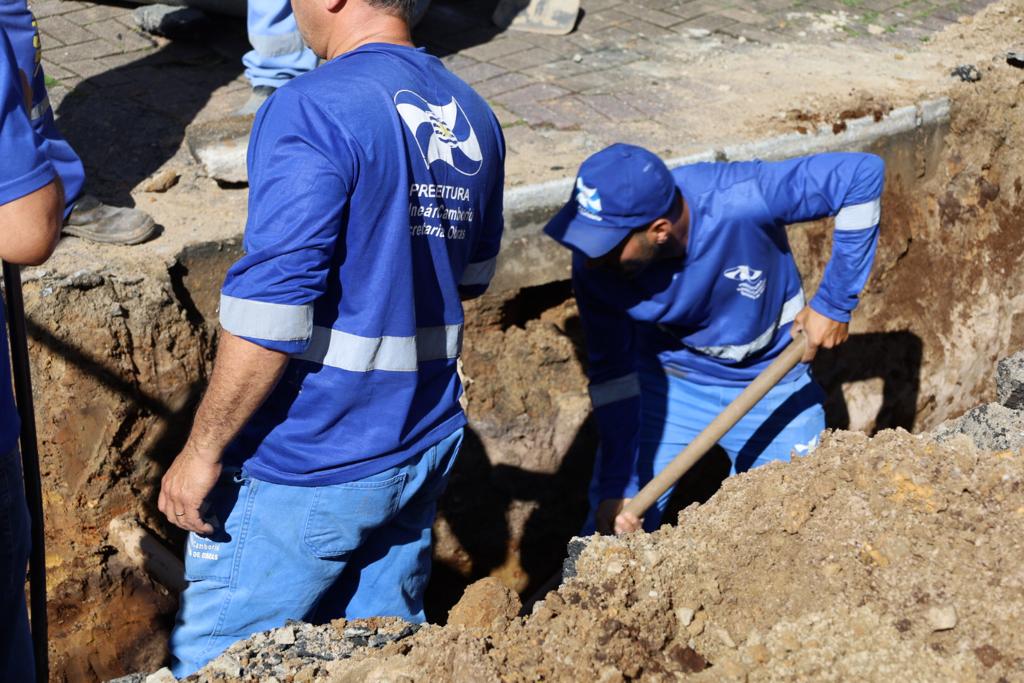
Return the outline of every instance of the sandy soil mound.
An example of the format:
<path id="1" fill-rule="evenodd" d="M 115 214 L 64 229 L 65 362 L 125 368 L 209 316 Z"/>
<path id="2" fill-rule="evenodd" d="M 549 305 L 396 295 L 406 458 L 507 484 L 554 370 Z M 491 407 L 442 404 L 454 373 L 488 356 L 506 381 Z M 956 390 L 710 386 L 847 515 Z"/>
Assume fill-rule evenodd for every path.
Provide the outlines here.
<path id="1" fill-rule="evenodd" d="M 664 527 L 654 534 L 592 540 L 576 563 L 577 575 L 535 607 L 531 616 L 508 621 L 504 604 L 484 627 L 426 626 L 413 633 L 377 621 L 363 628 L 356 622 L 301 628 L 304 650 L 320 653 L 314 658 L 264 646 L 276 640 L 275 632 L 235 646 L 225 655 L 233 678 L 315 680 L 595 680 L 669 680 L 683 675 L 698 680 L 1022 680 L 1024 636 L 1018 625 L 1024 612 L 1024 569 L 1020 562 L 1024 532 L 1024 451 L 980 452 L 964 437 L 942 444 L 897 430 L 871 437 L 849 432 L 832 433 L 814 455 L 786 464 L 774 464 L 731 479 L 709 503 L 684 509 L 677 527 Z M 191 680 L 214 681 L 226 678 L 220 659 Z M 471 589 L 465 600 L 490 609 Z M 353 647 L 352 633 L 363 639 Z"/>

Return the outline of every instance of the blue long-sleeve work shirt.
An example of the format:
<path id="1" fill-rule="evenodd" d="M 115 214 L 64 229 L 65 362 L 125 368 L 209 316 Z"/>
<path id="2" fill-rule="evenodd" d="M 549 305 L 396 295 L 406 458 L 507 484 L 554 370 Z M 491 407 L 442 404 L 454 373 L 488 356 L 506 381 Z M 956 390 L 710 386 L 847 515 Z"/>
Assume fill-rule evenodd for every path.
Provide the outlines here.
<path id="1" fill-rule="evenodd" d="M 685 257 L 656 262 L 632 279 L 614 272 L 586 268 L 584 255 L 574 254 L 572 279 L 588 345 L 590 393 L 602 442 L 600 493 L 603 499 L 633 496 L 638 489 L 636 461 L 640 413 L 640 390 L 636 371 L 638 362 L 655 362 L 693 382 L 736 386 L 748 383 L 780 353 L 790 340 L 789 330 L 795 317 L 806 305 L 800 275 L 792 256 L 785 231 L 787 224 L 835 216 L 833 251 L 818 290 L 810 302 L 811 308 L 834 321 L 848 322 L 869 274 L 877 245 L 884 164 L 878 156 L 864 153 L 829 153 L 777 162 L 705 163 L 678 168 L 672 172 L 689 212 L 689 231 Z M 790 377 L 805 371 L 804 365 L 796 367 Z"/>

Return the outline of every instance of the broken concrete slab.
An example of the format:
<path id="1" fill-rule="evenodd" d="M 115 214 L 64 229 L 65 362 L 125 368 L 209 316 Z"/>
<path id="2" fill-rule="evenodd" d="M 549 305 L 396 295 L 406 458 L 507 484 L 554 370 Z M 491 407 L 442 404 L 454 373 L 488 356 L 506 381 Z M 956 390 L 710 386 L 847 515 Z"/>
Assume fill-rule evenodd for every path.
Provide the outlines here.
<path id="1" fill-rule="evenodd" d="M 209 29 L 210 23 L 206 15 L 200 10 L 190 7 L 175 6 L 167 4 L 140 5 L 133 13 L 133 18 L 140 29 L 144 32 L 179 40 L 197 40 Z"/>
<path id="2" fill-rule="evenodd" d="M 204 168 L 208 176 L 224 183 L 238 184 L 247 182 L 246 156 L 250 131 L 254 120 L 254 115 L 247 116 L 233 116 L 218 120 L 190 125 L 187 130 L 186 137 L 189 150 L 193 156 Z"/>
<path id="3" fill-rule="evenodd" d="M 967 435 L 979 449 L 998 451 L 1024 448 L 1024 414 L 997 403 L 986 403 L 973 408 L 959 418 L 942 423 L 932 432 L 938 442 L 944 442 L 959 434 Z"/>
<path id="4" fill-rule="evenodd" d="M 997 364 L 996 376 L 997 394 L 999 403 L 1012 410 L 1024 411 L 1024 351 L 1020 351 L 1010 356 L 1002 359 Z"/>

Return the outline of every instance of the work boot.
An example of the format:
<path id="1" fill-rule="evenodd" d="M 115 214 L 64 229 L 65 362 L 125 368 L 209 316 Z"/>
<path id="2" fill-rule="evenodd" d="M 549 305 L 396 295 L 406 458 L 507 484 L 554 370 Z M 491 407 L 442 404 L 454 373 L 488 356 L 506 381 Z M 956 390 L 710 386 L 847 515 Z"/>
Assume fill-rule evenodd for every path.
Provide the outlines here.
<path id="1" fill-rule="evenodd" d="M 250 95 L 248 99 L 234 114 L 238 116 L 246 116 L 255 114 L 262 105 L 276 89 L 273 86 L 259 85 L 253 87 Z"/>
<path id="2" fill-rule="evenodd" d="M 156 234 L 157 228 L 151 216 L 141 210 L 122 207 L 114 207 L 104 204 L 93 195 L 83 195 L 75 204 L 63 227 L 63 233 L 95 242 L 114 244 L 133 245 L 146 241 Z"/>

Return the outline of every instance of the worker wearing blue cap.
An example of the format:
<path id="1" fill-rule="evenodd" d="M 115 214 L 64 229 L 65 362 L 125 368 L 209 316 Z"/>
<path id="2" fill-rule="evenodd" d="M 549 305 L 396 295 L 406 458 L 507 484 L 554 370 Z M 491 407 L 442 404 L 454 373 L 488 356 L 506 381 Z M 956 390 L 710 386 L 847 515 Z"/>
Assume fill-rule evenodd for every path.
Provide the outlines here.
<path id="1" fill-rule="evenodd" d="M 833 348 L 847 339 L 849 321 L 871 269 L 877 244 L 884 165 L 878 156 L 862 153 L 829 153 L 776 162 L 700 163 L 671 170 L 648 149 L 617 143 L 591 156 L 581 166 L 570 200 L 545 228 L 547 234 L 573 251 L 573 285 L 587 341 L 589 390 L 602 443 L 592 486 L 592 526 L 604 533 L 657 528 L 673 490 L 666 492 L 642 520 L 621 511 L 626 502 L 665 466 L 786 347 L 793 331 L 804 330 L 808 344 L 804 359 L 719 441 L 731 460 L 733 473 L 813 450 L 824 427 L 823 391 L 811 378 L 808 365 L 819 347 Z M 835 216 L 832 254 L 817 292 L 807 304 L 785 231 L 787 224 L 824 218 Z"/>

